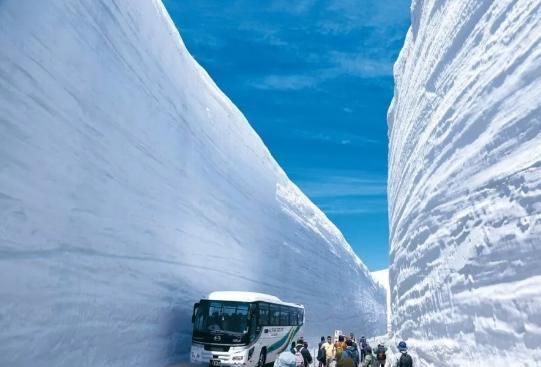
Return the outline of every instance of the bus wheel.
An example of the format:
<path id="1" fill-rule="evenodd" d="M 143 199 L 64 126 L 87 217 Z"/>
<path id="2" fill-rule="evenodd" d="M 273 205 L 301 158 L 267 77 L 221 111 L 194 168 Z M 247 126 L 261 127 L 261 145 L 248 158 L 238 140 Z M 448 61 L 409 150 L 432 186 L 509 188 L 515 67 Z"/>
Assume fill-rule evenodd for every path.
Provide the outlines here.
<path id="1" fill-rule="evenodd" d="M 263 349 L 260 354 L 258 362 L 257 367 L 263 367 L 266 363 L 266 351 L 267 350 Z"/>

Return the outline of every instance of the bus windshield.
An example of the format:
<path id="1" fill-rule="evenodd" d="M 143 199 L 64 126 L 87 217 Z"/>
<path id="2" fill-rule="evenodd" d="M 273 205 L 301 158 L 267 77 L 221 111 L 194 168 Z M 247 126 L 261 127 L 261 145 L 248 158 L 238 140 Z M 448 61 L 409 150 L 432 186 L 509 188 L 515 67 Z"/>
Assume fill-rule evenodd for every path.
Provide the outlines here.
<path id="1" fill-rule="evenodd" d="M 195 312 L 194 327 L 194 332 L 217 334 L 227 334 L 241 336 L 249 332 L 249 318 L 250 304 L 241 302 L 219 301 L 201 301 Z"/>

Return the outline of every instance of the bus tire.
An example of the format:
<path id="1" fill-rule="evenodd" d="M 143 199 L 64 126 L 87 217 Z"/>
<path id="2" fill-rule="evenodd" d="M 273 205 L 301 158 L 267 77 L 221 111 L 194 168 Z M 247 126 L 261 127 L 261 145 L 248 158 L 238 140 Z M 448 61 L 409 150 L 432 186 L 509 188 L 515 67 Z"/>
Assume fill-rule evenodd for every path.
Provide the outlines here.
<path id="1" fill-rule="evenodd" d="M 258 361 L 257 367 L 264 367 L 266 363 L 266 350 L 267 349 L 263 348 L 260 353 L 260 355 Z"/>

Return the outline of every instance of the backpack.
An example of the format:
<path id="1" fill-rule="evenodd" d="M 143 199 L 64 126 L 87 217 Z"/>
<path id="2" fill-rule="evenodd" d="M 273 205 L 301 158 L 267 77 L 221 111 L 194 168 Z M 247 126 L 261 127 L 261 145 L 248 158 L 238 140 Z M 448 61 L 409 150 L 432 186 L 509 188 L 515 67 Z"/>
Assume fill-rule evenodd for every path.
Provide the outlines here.
<path id="1" fill-rule="evenodd" d="M 411 356 L 406 353 L 403 353 L 400 358 L 398 365 L 398 367 L 413 367 L 413 362 Z"/>
<path id="2" fill-rule="evenodd" d="M 323 347 L 322 349 L 322 345 L 320 345 L 316 359 L 321 362 L 325 361 L 326 353 L 324 349 Z"/>
<path id="3" fill-rule="evenodd" d="M 304 367 L 304 358 L 301 352 L 299 351 L 298 350 L 295 354 L 295 357 L 296 367 Z"/>
<path id="4" fill-rule="evenodd" d="M 344 359 L 353 359 L 352 356 L 348 350 L 346 349 L 341 352 L 341 358 Z"/>

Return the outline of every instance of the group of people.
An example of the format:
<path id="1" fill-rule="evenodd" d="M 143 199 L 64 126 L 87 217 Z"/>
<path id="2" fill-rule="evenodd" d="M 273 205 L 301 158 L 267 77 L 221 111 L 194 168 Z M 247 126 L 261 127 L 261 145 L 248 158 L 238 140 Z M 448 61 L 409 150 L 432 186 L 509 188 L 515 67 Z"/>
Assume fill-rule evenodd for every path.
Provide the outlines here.
<path id="1" fill-rule="evenodd" d="M 318 350 L 316 358 L 319 367 L 332 367 L 333 362 L 335 362 L 335 367 L 384 367 L 387 360 L 387 349 L 382 343 L 373 349 L 368 343 L 364 336 L 357 342 L 352 332 L 349 336 L 345 337 L 341 335 L 336 342 L 332 343 L 332 336 L 321 337 L 321 341 L 318 345 Z M 313 363 L 313 358 L 308 348 L 308 343 L 301 338 L 297 342 L 293 342 L 289 351 L 282 353 L 274 363 L 274 367 L 308 367 Z M 413 367 L 413 361 L 408 352 L 406 342 L 402 341 L 397 345 L 401 355 L 394 367 Z"/>

